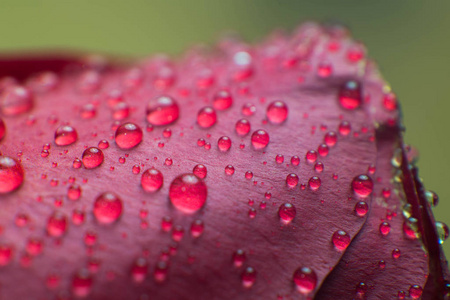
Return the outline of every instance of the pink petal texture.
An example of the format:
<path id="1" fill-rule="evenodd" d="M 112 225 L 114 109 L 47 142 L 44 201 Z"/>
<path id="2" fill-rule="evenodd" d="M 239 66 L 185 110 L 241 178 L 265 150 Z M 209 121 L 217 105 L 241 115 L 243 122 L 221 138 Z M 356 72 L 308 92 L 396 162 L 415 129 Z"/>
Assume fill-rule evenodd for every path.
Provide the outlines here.
<path id="1" fill-rule="evenodd" d="M 399 110 L 396 97 L 367 56 L 364 46 L 350 37 L 346 29 L 306 23 L 291 34 L 275 33 L 254 47 L 236 39 L 224 39 L 211 51 L 196 47 L 177 60 L 157 55 L 134 63 L 91 56 L 30 56 L 0 60 L 0 110 L 5 132 L 0 125 L 0 229 L 0 299 L 397 299 L 419 299 L 444 299 L 448 269 L 439 244 L 432 214 L 414 166 L 407 161 L 408 150 L 403 143 Z M 417 221 L 405 235 L 404 209 Z M 400 257 L 393 258 L 393 249 L 400 249 Z"/>

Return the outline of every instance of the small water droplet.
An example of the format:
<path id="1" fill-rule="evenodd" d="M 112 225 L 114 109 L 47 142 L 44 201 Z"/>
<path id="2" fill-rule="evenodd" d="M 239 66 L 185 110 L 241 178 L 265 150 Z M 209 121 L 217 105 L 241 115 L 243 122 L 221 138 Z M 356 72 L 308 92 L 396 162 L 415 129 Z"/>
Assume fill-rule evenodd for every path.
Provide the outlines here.
<path id="1" fill-rule="evenodd" d="M 356 215 L 360 217 L 364 217 L 367 213 L 369 208 L 367 203 L 363 201 L 361 201 L 355 204 L 355 211 Z"/>
<path id="2" fill-rule="evenodd" d="M 6 244 L 0 244 L 0 266 L 5 266 L 9 264 L 13 256 L 14 252 L 11 246 Z"/>
<path id="3" fill-rule="evenodd" d="M 242 109 L 242 113 L 247 116 L 252 116 L 256 111 L 256 106 L 250 103 L 247 103 L 243 105 Z"/>
<path id="4" fill-rule="evenodd" d="M 162 187 L 164 178 L 163 177 L 162 173 L 158 170 L 153 168 L 150 168 L 143 172 L 141 179 L 141 185 L 144 190 L 151 193 L 157 191 Z"/>
<path id="5" fill-rule="evenodd" d="M 10 116 L 16 116 L 21 114 L 27 112 L 32 109 L 34 99 L 33 95 L 30 90 L 24 87 L 16 85 L 8 87 L 3 90 L 0 97 L 0 110 L 3 115 Z"/>
<path id="6" fill-rule="evenodd" d="M 243 272 L 241 276 L 242 284 L 245 288 L 249 288 L 254 285 L 254 284 L 256 280 L 256 271 L 251 267 L 247 267 Z"/>
<path id="7" fill-rule="evenodd" d="M 154 271 L 153 276 L 154 274 L 154 280 L 159 283 L 161 283 L 165 281 L 167 277 L 168 269 L 168 267 L 167 262 L 163 261 L 159 261 L 156 265 Z"/>
<path id="8" fill-rule="evenodd" d="M 103 163 L 104 157 L 103 152 L 99 149 L 95 147 L 89 147 L 83 152 L 82 156 L 82 160 L 83 164 L 86 169 L 90 169 L 95 168 L 99 166 Z M 76 165 L 74 160 L 74 167 L 76 167 Z"/>
<path id="9" fill-rule="evenodd" d="M 431 191 L 426 191 L 425 194 L 427 200 L 429 204 L 433 207 L 437 206 L 439 202 L 439 198 L 437 194 L 435 192 Z"/>
<path id="10" fill-rule="evenodd" d="M 200 178 L 203 179 L 207 176 L 207 169 L 204 165 L 200 164 L 199 164 L 195 166 L 193 170 L 193 173 Z"/>
<path id="11" fill-rule="evenodd" d="M 317 152 L 315 150 L 311 150 L 307 152 L 305 157 L 306 159 L 309 163 L 313 163 L 316 162 L 316 161 L 318 157 Z"/>
<path id="12" fill-rule="evenodd" d="M 337 134 L 335 132 L 331 131 L 327 133 L 324 138 L 324 142 L 327 146 L 332 147 L 337 143 Z"/>
<path id="13" fill-rule="evenodd" d="M 131 273 L 132 277 L 135 282 L 140 283 L 144 281 L 147 275 L 148 271 L 148 263 L 146 259 L 142 257 L 141 257 L 137 259 L 136 259 L 131 269 Z"/>
<path id="14" fill-rule="evenodd" d="M 395 260 L 396 259 L 400 258 L 401 254 L 401 251 L 398 249 L 394 249 L 392 252 L 392 256 Z"/>
<path id="15" fill-rule="evenodd" d="M 238 268 L 242 266 L 244 263 L 246 259 L 246 252 L 241 249 L 237 249 L 233 254 L 232 258 L 234 266 Z"/>
<path id="16" fill-rule="evenodd" d="M 241 119 L 239 120 L 238 120 L 235 126 L 235 129 L 238 135 L 243 136 L 247 135 L 251 129 L 251 127 L 250 122 L 246 119 Z"/>
<path id="17" fill-rule="evenodd" d="M 90 293 L 92 286 L 93 281 L 91 276 L 88 270 L 84 269 L 81 270 L 75 274 L 72 280 L 72 292 L 75 296 L 80 297 L 86 297 Z"/>
<path id="18" fill-rule="evenodd" d="M 67 229 L 67 217 L 63 214 L 59 212 L 54 212 L 49 218 L 47 224 L 47 233 L 51 236 L 56 237 L 60 237 L 65 234 L 65 233 Z"/>
<path id="19" fill-rule="evenodd" d="M 220 90 L 214 95 L 213 102 L 213 107 L 218 110 L 224 110 L 230 108 L 233 103 L 233 99 L 230 93 L 226 90 Z"/>
<path id="20" fill-rule="evenodd" d="M 195 238 L 197 238 L 201 236 L 204 230 L 204 224 L 202 220 L 194 220 L 196 221 L 192 222 L 190 229 L 191 235 Z"/>
<path id="21" fill-rule="evenodd" d="M 229 150 L 231 146 L 232 143 L 230 138 L 226 136 L 223 136 L 219 138 L 218 143 L 218 147 L 220 151 L 225 152 Z"/>
<path id="22" fill-rule="evenodd" d="M 81 188 L 79 185 L 75 184 L 71 185 L 70 185 L 67 192 L 67 195 L 69 199 L 74 201 L 79 199 L 81 195 Z"/>
<path id="23" fill-rule="evenodd" d="M 125 123 L 118 127 L 115 133 L 115 141 L 119 148 L 124 149 L 130 149 L 135 147 L 142 142 L 143 134 L 142 129 L 138 125 L 128 122 L 130 123 Z"/>
<path id="24" fill-rule="evenodd" d="M 391 227 L 391 225 L 387 222 L 382 222 L 379 227 L 379 229 L 380 233 L 384 236 L 386 236 L 390 233 Z"/>
<path id="25" fill-rule="evenodd" d="M 410 217 L 403 223 L 403 231 L 406 237 L 410 239 L 417 239 L 419 236 L 419 228 L 418 221 L 416 218 Z"/>
<path id="26" fill-rule="evenodd" d="M 63 126 L 58 127 L 56 131 L 55 132 L 55 144 L 59 146 L 63 146 L 70 145 L 76 142 L 78 138 L 78 135 L 76 130 L 71 126 L 67 125 L 63 125 Z"/>
<path id="27" fill-rule="evenodd" d="M 280 218 L 280 219 L 283 223 L 288 224 L 295 218 L 296 214 L 296 209 L 294 205 L 290 203 L 284 203 L 279 207 L 278 214 Z"/>
<path id="28" fill-rule="evenodd" d="M 157 98 L 150 101 L 147 106 L 146 115 L 147 120 L 150 124 L 158 126 L 171 124 L 177 120 L 179 116 L 179 108 L 177 102 L 173 98 L 166 96 L 162 96 Z"/>
<path id="29" fill-rule="evenodd" d="M 200 126 L 204 128 L 208 128 L 212 126 L 216 123 L 217 119 L 217 116 L 215 110 L 211 107 L 205 107 L 199 110 L 197 117 L 197 122 Z"/>
<path id="30" fill-rule="evenodd" d="M 225 168 L 225 174 L 229 176 L 233 175 L 235 171 L 235 168 L 231 165 L 227 165 Z"/>
<path id="31" fill-rule="evenodd" d="M 350 235 L 346 232 L 342 230 L 339 230 L 334 232 L 332 238 L 332 242 L 336 249 L 340 251 L 342 251 L 346 250 L 349 245 L 350 245 L 351 239 Z"/>
<path id="32" fill-rule="evenodd" d="M 423 288 L 418 285 L 412 285 L 409 290 L 410 297 L 413 299 L 418 299 L 422 296 Z"/>
<path id="33" fill-rule="evenodd" d="M 288 108 L 286 104 L 284 102 L 280 101 L 275 101 L 271 103 L 270 103 L 267 109 L 267 110 L 266 114 L 269 121 L 274 124 L 280 124 L 284 122 L 287 118 L 288 114 Z"/>
<path id="34" fill-rule="evenodd" d="M 354 178 L 352 182 L 352 188 L 355 194 L 360 197 L 362 198 L 366 198 L 367 197 L 372 193 L 373 189 L 373 182 L 371 178 L 366 175 L 361 175 L 354 177 Z"/>
<path id="35" fill-rule="evenodd" d="M 176 177 L 172 182 L 170 186 L 169 193 L 169 197 L 172 204 L 179 210 L 186 213 L 192 213 L 198 210 L 203 207 L 206 201 L 207 195 L 207 188 L 204 182 L 200 178 L 193 174 L 183 174 Z"/>
<path id="36" fill-rule="evenodd" d="M 321 185 L 321 179 L 319 177 L 315 176 L 314 176 L 310 178 L 308 182 L 308 185 L 311 190 L 315 191 L 319 189 Z"/>
<path id="37" fill-rule="evenodd" d="M 344 136 L 347 136 L 351 131 L 351 127 L 350 123 L 346 121 L 342 121 L 339 126 L 339 133 Z"/>
<path id="38" fill-rule="evenodd" d="M 449 229 L 447 225 L 445 223 L 437 221 L 435 224 L 438 236 L 439 242 L 442 245 L 449 236 Z"/>
<path id="39" fill-rule="evenodd" d="M 311 269 L 307 267 L 301 267 L 296 270 L 293 276 L 293 279 L 298 291 L 303 294 L 307 294 L 311 292 L 316 288 L 317 282 L 317 276 L 315 272 Z"/>
<path id="40" fill-rule="evenodd" d="M 357 82 L 352 80 L 345 83 L 341 88 L 339 92 L 339 101 L 342 107 L 346 109 L 351 110 L 358 108 L 361 105 L 362 101 L 362 96 L 360 84 Z"/>
<path id="41" fill-rule="evenodd" d="M 291 164 L 294 166 L 298 166 L 300 163 L 300 158 L 297 156 L 292 156 L 291 159 Z"/>
<path id="42" fill-rule="evenodd" d="M 261 129 L 259 129 L 252 134 L 251 141 L 254 148 L 254 149 L 258 150 L 263 149 L 268 145 L 270 140 L 269 135 L 265 130 Z"/>
<path id="43" fill-rule="evenodd" d="M 299 178 L 296 174 L 292 173 L 288 175 L 287 174 L 286 181 L 286 185 L 291 188 L 293 188 L 297 186 L 299 182 Z"/>
<path id="44" fill-rule="evenodd" d="M 110 224 L 118 220 L 122 214 L 123 208 L 122 200 L 118 196 L 110 192 L 106 192 L 99 195 L 96 199 L 94 203 L 94 207 L 93 209 L 94 215 L 99 223 L 104 224 Z"/>

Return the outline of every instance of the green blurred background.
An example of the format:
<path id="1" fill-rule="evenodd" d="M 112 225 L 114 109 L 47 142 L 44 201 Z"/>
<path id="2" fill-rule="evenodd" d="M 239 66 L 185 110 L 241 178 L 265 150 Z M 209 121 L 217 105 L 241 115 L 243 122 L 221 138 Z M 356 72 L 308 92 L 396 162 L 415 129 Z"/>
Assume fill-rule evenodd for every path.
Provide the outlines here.
<path id="1" fill-rule="evenodd" d="M 365 1 L 361 0 L 349 1 L 339 0 L 291 1 L 261 0 L 257 1 L 229 0 L 196 0 L 162 1 L 139 0 L 78 1 L 2 0 L 0 4 L 0 52 L 20 49 L 51 48 L 67 48 L 126 55 L 145 55 L 157 52 L 180 53 L 191 45 L 201 42 L 212 44 L 222 32 L 235 31 L 249 41 L 256 41 L 275 28 L 291 29 L 305 20 L 339 20 L 351 28 L 355 37 L 365 42 L 371 56 L 377 60 L 385 77 L 391 84 L 403 104 L 404 118 L 407 128 L 406 141 L 417 147 L 421 154 L 419 163 L 420 171 L 427 188 L 436 191 L 440 197 L 440 204 L 434 211 L 437 220 L 450 224 L 450 156 L 448 152 L 450 144 L 449 124 L 450 100 L 450 1 L 380 0 Z M 450 242 L 444 245 L 447 257 L 450 257 Z"/>

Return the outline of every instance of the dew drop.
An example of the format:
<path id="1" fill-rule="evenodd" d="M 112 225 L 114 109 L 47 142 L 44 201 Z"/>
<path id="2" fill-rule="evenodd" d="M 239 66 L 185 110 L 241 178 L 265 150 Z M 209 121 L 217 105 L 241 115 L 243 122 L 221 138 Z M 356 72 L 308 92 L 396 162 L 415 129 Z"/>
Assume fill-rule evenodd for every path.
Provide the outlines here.
<path id="1" fill-rule="evenodd" d="M 342 251 L 346 250 L 347 248 L 350 244 L 351 240 L 350 235 L 346 232 L 342 230 L 337 230 L 339 231 L 334 232 L 332 236 L 332 242 L 334 246 L 337 250 Z"/>
<path id="2" fill-rule="evenodd" d="M 21 114 L 27 112 L 32 109 L 33 105 L 34 98 L 30 90 L 24 87 L 15 85 L 6 88 L 1 94 L 0 99 L 0 110 L 3 115 L 10 116 L 16 116 Z"/>
<path id="3" fill-rule="evenodd" d="M 83 164 L 86 169 L 90 169 L 95 168 L 99 166 L 103 163 L 104 157 L 103 152 L 99 149 L 95 147 L 90 147 L 85 150 L 82 155 L 82 160 Z M 74 168 L 75 166 L 75 160 L 74 162 Z"/>
<path id="4" fill-rule="evenodd" d="M 9 264 L 13 256 L 14 252 L 11 246 L 6 244 L 0 244 L 0 266 L 5 266 Z"/>
<path id="5" fill-rule="evenodd" d="M 196 221 L 192 222 L 190 229 L 191 235 L 195 238 L 197 238 L 201 236 L 204 230 L 204 224 L 202 220 L 194 220 Z"/>
<path id="6" fill-rule="evenodd" d="M 200 126 L 204 128 L 208 128 L 212 126 L 216 123 L 217 119 L 217 116 L 215 111 L 214 108 L 210 107 L 205 107 L 199 110 L 197 117 L 197 122 Z"/>
<path id="7" fill-rule="evenodd" d="M 132 277 L 135 282 L 140 283 L 144 281 L 147 275 L 148 271 L 148 263 L 146 259 L 142 257 L 141 257 L 137 259 L 136 259 L 131 269 L 131 273 Z"/>
<path id="8" fill-rule="evenodd" d="M 251 141 L 254 148 L 254 149 L 258 150 L 263 149 L 269 144 L 269 139 L 270 141 L 269 135 L 265 130 L 261 129 L 259 129 L 252 134 Z"/>
<path id="9" fill-rule="evenodd" d="M 361 105 L 362 101 L 361 88 L 359 83 L 355 81 L 352 80 L 347 82 L 340 88 L 339 95 L 339 101 L 342 107 L 349 110 L 353 110 L 357 108 Z"/>
<path id="10" fill-rule="evenodd" d="M 74 201 L 79 199 L 81 195 L 81 188 L 79 185 L 75 184 L 71 185 L 70 185 L 67 192 L 67 196 L 69 199 Z"/>
<path id="11" fill-rule="evenodd" d="M 284 203 L 279 207 L 278 214 L 280 218 L 280 219 L 283 223 L 288 224 L 295 218 L 296 214 L 296 209 L 294 205 L 290 203 Z"/>
<path id="12" fill-rule="evenodd" d="M 51 236 L 56 237 L 60 237 L 64 235 L 67 229 L 67 217 L 61 213 L 59 212 L 55 212 L 50 216 L 48 220 L 46 230 L 47 228 L 47 233 Z"/>
<path id="13" fill-rule="evenodd" d="M 350 123 L 346 121 L 342 121 L 339 126 L 339 133 L 343 136 L 347 136 L 351 131 L 351 127 Z"/>
<path id="14" fill-rule="evenodd" d="M 426 191 L 425 194 L 426 198 L 428 203 L 433 207 L 437 206 L 439 202 L 439 198 L 437 194 L 435 192 L 431 191 Z"/>
<path id="15" fill-rule="evenodd" d="M 118 120 L 122 120 L 128 117 L 130 113 L 130 108 L 126 102 L 121 101 L 114 105 L 113 111 L 112 114 L 113 119 Z"/>
<path id="16" fill-rule="evenodd" d="M 380 233 L 384 236 L 386 236 L 390 233 L 391 227 L 391 225 L 387 222 L 382 222 L 379 227 L 379 229 Z"/>
<path id="17" fill-rule="evenodd" d="M 308 151 L 305 157 L 306 159 L 309 163 L 313 163 L 317 160 L 318 156 L 316 151 L 315 150 L 312 150 Z"/>
<path id="18" fill-rule="evenodd" d="M 198 210 L 203 207 L 206 201 L 207 195 L 207 188 L 204 182 L 200 178 L 193 174 L 182 174 L 175 178 L 172 182 L 169 189 L 169 197 L 172 204 L 179 210 L 186 213 L 192 213 Z"/>
<path id="19" fill-rule="evenodd" d="M 442 245 L 449 236 L 449 229 L 447 225 L 445 223 L 437 221 L 435 224 L 439 241 L 440 245 L 441 243 Z"/>
<path id="20" fill-rule="evenodd" d="M 398 259 L 401 255 L 401 251 L 398 249 L 394 249 L 392 252 L 392 256 L 394 259 Z"/>
<path id="21" fill-rule="evenodd" d="M 311 292 L 315 289 L 317 282 L 317 276 L 315 272 L 311 269 L 307 267 L 301 267 L 296 270 L 293 276 L 293 279 L 298 291 L 303 294 L 307 294 Z"/>
<path id="22" fill-rule="evenodd" d="M 193 174 L 194 174 L 200 178 L 203 179 L 207 176 L 207 169 L 204 165 L 200 164 L 197 164 L 193 169 Z"/>
<path id="23" fill-rule="evenodd" d="M 150 101 L 147 106 L 146 113 L 146 118 L 149 123 L 156 126 L 166 125 L 170 124 L 174 122 L 178 119 L 179 115 L 179 108 L 177 102 L 173 98 L 166 96 L 162 96 L 157 98 Z"/>
<path id="24" fill-rule="evenodd" d="M 300 163 L 300 158 L 297 156 L 292 156 L 291 159 L 291 164 L 294 166 L 298 166 Z"/>
<path id="25" fill-rule="evenodd" d="M 17 189 L 22 183 L 24 179 L 24 171 L 20 163 L 14 159 L 7 156 L 0 156 L 0 194 L 3 194 L 11 192 Z"/>
<path id="26" fill-rule="evenodd" d="M 419 232 L 418 221 L 416 218 L 410 217 L 403 223 L 403 231 L 406 237 L 410 239 L 417 239 L 419 236 Z"/>
<path id="27" fill-rule="evenodd" d="M 251 127 L 250 122 L 246 119 L 241 119 L 239 120 L 238 120 L 235 126 L 236 133 L 241 136 L 244 136 L 248 134 L 251 129 Z"/>
<path id="28" fill-rule="evenodd" d="M 409 290 L 410 297 L 413 299 L 418 299 L 422 296 L 423 288 L 418 285 L 412 285 Z"/>
<path id="29" fill-rule="evenodd" d="M 280 154 L 277 154 L 275 158 L 276 163 L 281 164 L 284 162 L 284 156 Z"/>
<path id="30" fill-rule="evenodd" d="M 94 215 L 97 221 L 102 224 L 110 224 L 118 220 L 122 214 L 123 208 L 122 200 L 118 196 L 110 192 L 106 192 L 99 195 L 96 199 L 94 203 L 94 207 L 93 209 Z"/>
<path id="31" fill-rule="evenodd" d="M 141 178 L 141 185 L 144 190 L 151 193 L 158 191 L 162 186 L 163 184 L 163 179 L 164 179 L 162 174 L 159 170 L 152 168 L 150 168 L 143 172 Z"/>
<path id="32" fill-rule="evenodd" d="M 293 188 L 297 186 L 299 182 L 299 178 L 296 174 L 292 173 L 288 175 L 287 174 L 286 181 L 286 185 L 291 188 Z"/>
<path id="33" fill-rule="evenodd" d="M 142 142 L 143 132 L 141 128 L 137 125 L 133 123 L 124 123 L 118 127 L 115 133 L 115 141 L 119 148 L 124 149 L 130 149 L 135 147 Z"/>
<path id="34" fill-rule="evenodd" d="M 327 133 L 324 138 L 324 141 L 327 146 L 332 147 L 337 143 L 337 134 L 335 132 L 331 131 Z"/>
<path id="35" fill-rule="evenodd" d="M 321 185 L 321 179 L 319 177 L 315 176 L 314 176 L 310 178 L 308 182 L 308 185 L 311 190 L 315 191 L 319 189 Z"/>
<path id="36" fill-rule="evenodd" d="M 226 90 L 220 90 L 214 95 L 213 102 L 213 107 L 218 110 L 224 110 L 230 108 L 233 103 L 233 99 L 230 93 Z"/>
<path id="37" fill-rule="evenodd" d="M 359 175 L 354 178 L 352 182 L 352 188 L 354 193 L 358 196 L 364 198 L 368 197 L 372 192 L 373 190 L 373 182 L 371 178 L 366 175 Z"/>
<path id="38" fill-rule="evenodd" d="M 168 266 L 166 262 L 164 261 L 159 261 L 156 265 L 154 271 L 153 276 L 154 274 L 154 280 L 159 283 L 161 283 L 165 281 L 167 277 L 168 270 Z"/>
<path id="39" fill-rule="evenodd" d="M 3 119 L 0 118 L 0 141 L 4 138 L 6 131 L 6 127 L 4 122 Z"/>
<path id="40" fill-rule="evenodd" d="M 242 266 L 244 263 L 246 259 L 246 253 L 242 249 L 238 249 L 233 253 L 232 258 L 234 266 L 238 268 Z"/>
<path id="41" fill-rule="evenodd" d="M 267 109 L 267 110 L 266 114 L 269 121 L 274 124 L 280 124 L 284 122 L 287 118 L 288 114 L 288 110 L 287 106 L 284 102 L 280 101 L 275 101 L 271 103 L 270 103 Z"/>
<path id="42" fill-rule="evenodd" d="M 220 151 L 225 152 L 229 150 L 231 146 L 232 143 L 230 138 L 226 136 L 223 136 L 219 138 L 218 143 L 218 147 Z"/>
<path id="43" fill-rule="evenodd" d="M 243 105 L 242 109 L 242 113 L 247 116 L 252 116 L 256 111 L 256 106 L 250 103 L 247 103 Z"/>
<path id="44" fill-rule="evenodd" d="M 367 203 L 363 201 L 361 201 L 355 204 L 355 211 L 356 215 L 360 217 L 364 217 L 367 213 L 369 208 Z"/>
<path id="45" fill-rule="evenodd" d="M 93 282 L 92 278 L 90 274 L 87 269 L 83 269 L 81 270 L 75 274 L 72 280 L 72 292 L 75 296 L 80 297 L 86 297 L 90 293 L 92 286 L 92 282 Z"/>
<path id="46" fill-rule="evenodd" d="M 256 280 L 256 272 L 254 268 L 252 267 L 247 267 L 243 272 L 241 276 L 242 284 L 245 288 L 249 288 L 254 285 L 254 284 Z"/>
<path id="47" fill-rule="evenodd" d="M 63 126 L 58 127 L 56 131 L 55 132 L 55 144 L 59 146 L 63 146 L 70 145 L 76 142 L 78 138 L 78 135 L 76 130 L 71 126 L 67 125 L 63 125 Z"/>
<path id="48" fill-rule="evenodd" d="M 227 165 L 225 168 L 225 174 L 229 176 L 233 175 L 235 171 L 235 168 L 231 165 Z"/>

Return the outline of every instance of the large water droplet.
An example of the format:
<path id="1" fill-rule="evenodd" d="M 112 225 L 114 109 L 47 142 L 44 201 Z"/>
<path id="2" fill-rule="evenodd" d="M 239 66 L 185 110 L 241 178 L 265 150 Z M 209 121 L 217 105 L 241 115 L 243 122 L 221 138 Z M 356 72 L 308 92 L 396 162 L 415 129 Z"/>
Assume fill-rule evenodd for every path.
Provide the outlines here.
<path id="1" fill-rule="evenodd" d="M 33 107 L 33 96 L 30 90 L 21 86 L 10 86 L 5 89 L 2 93 L 0 97 L 0 109 L 1 113 L 7 116 L 14 116 L 19 115 L 28 111 Z"/>
<path id="2" fill-rule="evenodd" d="M 271 103 L 270 103 L 267 109 L 267 110 L 266 114 L 269 121 L 274 124 L 280 124 L 284 122 L 287 118 L 288 114 L 288 108 L 286 104 L 284 102 L 280 101 L 275 101 Z"/>
<path id="3" fill-rule="evenodd" d="M 197 117 L 197 122 L 200 126 L 204 128 L 208 128 L 212 126 L 216 123 L 217 117 L 215 110 L 211 107 L 205 107 L 199 110 Z"/>
<path id="4" fill-rule="evenodd" d="M 257 150 L 264 149 L 268 145 L 270 140 L 269 135 L 265 130 L 261 129 L 259 129 L 252 134 L 251 140 L 253 147 Z"/>
<path id="5" fill-rule="evenodd" d="M 150 101 L 147 106 L 146 117 L 148 122 L 154 125 L 160 126 L 161 125 L 166 125 L 170 124 L 174 122 L 178 119 L 179 115 L 179 108 L 177 102 L 173 98 L 166 96 L 162 96 L 157 98 Z"/>
<path id="6" fill-rule="evenodd" d="M 63 125 L 63 126 L 58 127 L 56 131 L 55 132 L 55 144 L 59 146 L 64 146 L 72 144 L 76 142 L 78 138 L 78 135 L 76 129 L 71 126 L 67 125 Z"/>
<path id="7" fill-rule="evenodd" d="M 109 192 L 104 192 L 106 193 L 101 194 L 96 198 L 93 209 L 94 215 L 99 223 L 104 224 L 110 224 L 118 220 L 122 214 L 123 208 L 122 200 L 118 196 L 113 193 Z"/>
<path id="8" fill-rule="evenodd" d="M 293 276 L 293 279 L 295 284 L 297 288 L 300 293 L 307 294 L 311 292 L 315 289 L 317 282 L 317 276 L 315 272 L 311 269 L 307 267 L 301 267 L 296 270 Z"/>
<path id="9" fill-rule="evenodd" d="M 162 187 L 163 183 L 163 176 L 162 174 L 159 170 L 152 168 L 143 172 L 141 179 L 141 185 L 144 190 L 148 192 L 155 192 L 159 190 Z"/>
<path id="10" fill-rule="evenodd" d="M 350 110 L 356 109 L 357 108 L 361 105 L 362 101 L 361 88 L 359 83 L 355 81 L 348 81 L 340 89 L 338 98 L 340 103 L 343 108 Z"/>
<path id="11" fill-rule="evenodd" d="M 182 174 L 175 178 L 172 182 L 170 186 L 169 192 L 169 196 L 172 204 L 178 209 L 186 213 L 192 213 L 202 208 L 206 201 L 207 195 L 207 188 L 204 182 L 200 178 L 193 174 Z"/>
<path id="12" fill-rule="evenodd" d="M 141 128 L 137 125 L 133 123 L 127 122 L 129 123 L 125 123 L 118 127 L 115 133 L 115 141 L 119 148 L 124 149 L 130 149 L 135 147 L 142 142 L 143 132 Z"/>
<path id="13" fill-rule="evenodd" d="M 360 197 L 365 198 L 369 196 L 372 193 L 373 189 L 373 182 L 371 178 L 366 175 L 359 175 L 354 178 L 352 182 L 352 188 L 355 194 Z"/>
<path id="14" fill-rule="evenodd" d="M 349 245 L 351 241 L 351 239 L 350 235 L 346 232 L 342 230 L 335 231 L 332 237 L 332 242 L 336 249 L 340 251 L 344 251 Z"/>
<path id="15" fill-rule="evenodd" d="M 24 179 L 24 171 L 20 163 L 14 159 L 7 156 L 0 156 L 0 194 L 8 193 L 13 191 L 17 189 L 22 183 Z"/>

